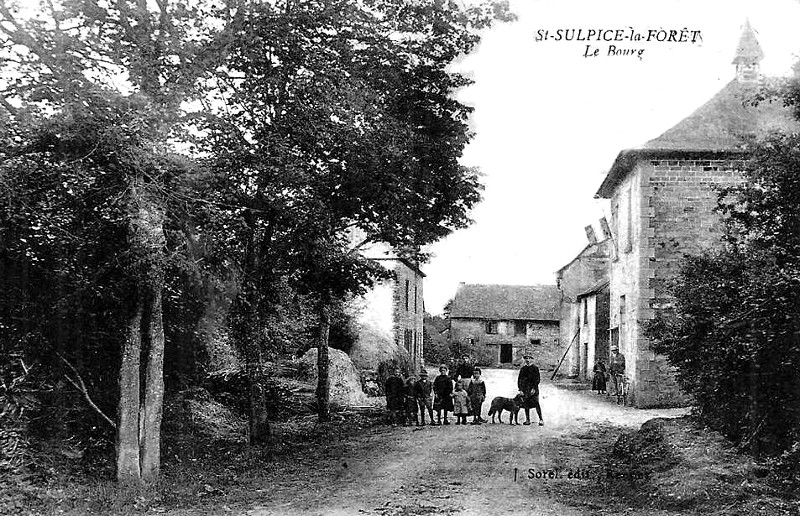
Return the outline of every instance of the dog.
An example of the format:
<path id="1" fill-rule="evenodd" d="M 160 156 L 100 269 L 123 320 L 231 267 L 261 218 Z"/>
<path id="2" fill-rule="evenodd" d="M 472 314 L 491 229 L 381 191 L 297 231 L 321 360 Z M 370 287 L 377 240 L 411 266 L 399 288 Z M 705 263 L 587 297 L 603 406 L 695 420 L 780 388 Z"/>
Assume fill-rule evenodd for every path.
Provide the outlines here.
<path id="1" fill-rule="evenodd" d="M 488 415 L 492 416 L 492 423 L 495 423 L 495 415 L 496 413 L 500 424 L 502 424 L 502 413 L 504 409 L 510 413 L 509 424 L 518 424 L 518 414 L 522 404 L 522 395 L 518 394 L 515 398 L 508 398 L 500 396 L 493 398 Z"/>

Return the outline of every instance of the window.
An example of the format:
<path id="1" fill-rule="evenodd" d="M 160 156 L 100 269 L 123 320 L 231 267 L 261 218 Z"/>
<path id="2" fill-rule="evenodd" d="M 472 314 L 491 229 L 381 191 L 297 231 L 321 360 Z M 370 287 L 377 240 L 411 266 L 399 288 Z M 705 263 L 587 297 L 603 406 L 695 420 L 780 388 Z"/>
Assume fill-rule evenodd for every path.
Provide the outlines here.
<path id="1" fill-rule="evenodd" d="M 613 260 L 617 261 L 619 257 L 618 246 L 618 242 L 621 235 L 621 226 L 619 209 L 620 209 L 619 199 L 618 198 L 614 200 L 612 207 L 612 211 L 611 215 L 612 221 L 612 227 L 615 229 L 612 235 L 613 253 Z"/>
<path id="2" fill-rule="evenodd" d="M 611 348 L 615 347 L 619 348 L 619 328 L 611 328 L 609 337 L 611 339 L 609 340 Z"/>
<path id="3" fill-rule="evenodd" d="M 625 244 L 624 251 L 627 253 L 631 252 L 633 248 L 633 218 L 632 195 L 632 191 L 628 190 L 626 193 L 626 215 L 625 213 L 626 221 Z"/>
<path id="4" fill-rule="evenodd" d="M 518 336 L 523 335 L 525 335 L 527 331 L 527 325 L 525 321 L 515 321 L 514 324 L 514 334 Z"/>
<path id="5" fill-rule="evenodd" d="M 530 339 L 530 341 L 529 341 L 531 345 L 535 345 L 536 346 L 541 345 L 541 340 L 539 339 Z"/>
<path id="6" fill-rule="evenodd" d="M 619 304 L 619 330 L 618 345 L 620 348 L 620 352 L 622 352 L 622 348 L 625 343 L 624 341 L 626 337 L 627 313 L 626 296 L 621 294 Z"/>
<path id="7" fill-rule="evenodd" d="M 418 287 L 415 283 L 414 290 L 414 313 L 418 313 Z"/>
<path id="8" fill-rule="evenodd" d="M 405 310 L 408 311 L 409 309 L 409 280 L 405 280 Z"/>
<path id="9" fill-rule="evenodd" d="M 588 298 L 583 298 L 582 302 L 583 306 L 583 325 L 588 325 Z"/>
<path id="10" fill-rule="evenodd" d="M 486 333 L 489 334 L 497 334 L 498 332 L 498 322 L 496 321 L 486 321 Z"/>

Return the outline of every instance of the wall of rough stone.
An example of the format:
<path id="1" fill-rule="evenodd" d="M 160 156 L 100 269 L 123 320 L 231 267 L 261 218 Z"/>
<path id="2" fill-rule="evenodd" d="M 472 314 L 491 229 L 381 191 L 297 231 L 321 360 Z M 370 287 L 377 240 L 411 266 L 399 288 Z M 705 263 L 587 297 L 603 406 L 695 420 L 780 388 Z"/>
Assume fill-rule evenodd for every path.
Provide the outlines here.
<path id="1" fill-rule="evenodd" d="M 646 171 L 637 166 L 617 187 L 611 200 L 611 227 L 615 245 L 615 252 L 611 261 L 610 292 L 610 328 L 618 328 L 619 334 L 618 342 L 620 352 L 626 357 L 627 375 L 632 385 L 632 391 L 638 395 L 638 380 L 637 369 L 633 366 L 640 353 L 647 353 L 645 346 L 640 350 L 640 329 L 637 323 L 641 304 L 648 305 L 649 299 L 645 290 L 648 282 L 647 271 L 641 267 L 643 253 L 642 244 L 643 222 L 646 216 L 646 203 L 641 197 L 641 180 Z"/>
<path id="2" fill-rule="evenodd" d="M 392 321 L 395 341 L 397 345 L 404 348 L 413 358 L 416 370 L 422 366 L 423 346 L 423 320 L 424 314 L 423 291 L 423 278 L 418 272 L 399 260 L 393 261 L 396 280 L 394 285 Z M 410 332 L 409 341 L 405 340 L 406 331 Z"/>
<path id="3" fill-rule="evenodd" d="M 562 294 L 562 303 L 560 315 L 560 344 L 563 354 L 569 346 L 568 357 L 558 372 L 572 376 L 578 376 L 580 372 L 580 347 L 575 335 L 580 328 L 578 318 L 580 308 L 576 297 L 609 275 L 609 263 L 613 250 L 613 241 L 608 239 L 586 247 L 575 259 L 560 270 L 557 274 L 557 285 Z"/>
<path id="4" fill-rule="evenodd" d="M 453 342 L 468 343 L 470 339 L 474 339 L 475 344 L 484 351 L 478 358 L 483 358 L 484 365 L 500 365 L 501 351 L 501 345 L 509 343 L 512 347 L 512 365 L 518 365 L 522 363 L 522 354 L 527 347 L 534 354 L 534 361 L 541 370 L 553 370 L 561 357 L 559 343 L 559 323 L 555 321 L 526 321 L 526 331 L 522 334 L 516 334 L 514 321 L 498 321 L 496 334 L 486 334 L 486 321 L 482 319 L 469 319 L 453 318 L 451 322 L 451 338 Z M 539 344 L 530 344 L 531 340 L 538 340 Z"/>
<path id="5" fill-rule="evenodd" d="M 580 298 L 575 304 L 578 308 L 578 322 L 580 330 L 578 341 L 575 345 L 579 353 L 577 358 L 578 372 L 578 377 L 587 380 L 591 380 L 595 362 L 599 357 L 607 366 L 609 362 L 608 333 L 609 322 L 608 313 L 609 293 L 607 288 L 599 292 Z M 584 299 L 586 303 L 585 311 L 583 305 Z"/>
<path id="6" fill-rule="evenodd" d="M 617 188 L 612 198 L 612 227 L 617 243 L 617 258 L 612 261 L 611 293 L 610 300 L 611 327 L 620 327 L 620 350 L 626 358 L 628 376 L 632 386 L 631 403 L 639 407 L 665 406 L 683 403 L 685 399 L 675 380 L 674 370 L 663 357 L 655 354 L 648 339 L 642 333 L 642 324 L 653 318 L 656 311 L 670 306 L 671 300 L 667 290 L 670 280 L 674 277 L 685 254 L 694 254 L 720 244 L 721 229 L 718 216 L 713 212 L 717 199 L 716 187 L 732 185 L 743 181 L 739 173 L 743 163 L 735 160 L 651 160 L 639 162 L 636 167 Z M 620 301 L 625 296 L 624 311 Z"/>

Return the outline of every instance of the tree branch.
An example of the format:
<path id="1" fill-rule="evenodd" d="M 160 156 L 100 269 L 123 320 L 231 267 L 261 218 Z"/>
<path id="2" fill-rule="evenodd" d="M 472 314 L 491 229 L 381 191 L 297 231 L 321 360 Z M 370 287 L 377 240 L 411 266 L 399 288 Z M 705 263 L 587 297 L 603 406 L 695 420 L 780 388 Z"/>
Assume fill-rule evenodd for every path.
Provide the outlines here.
<path id="1" fill-rule="evenodd" d="M 107 416 L 93 401 L 89 395 L 83 379 L 75 368 L 64 356 L 59 353 L 55 353 L 70 369 L 75 376 L 78 383 L 66 374 L 63 375 L 65 379 L 78 390 L 82 393 L 89 406 L 92 408 L 115 429 L 117 428 L 116 423 Z"/>

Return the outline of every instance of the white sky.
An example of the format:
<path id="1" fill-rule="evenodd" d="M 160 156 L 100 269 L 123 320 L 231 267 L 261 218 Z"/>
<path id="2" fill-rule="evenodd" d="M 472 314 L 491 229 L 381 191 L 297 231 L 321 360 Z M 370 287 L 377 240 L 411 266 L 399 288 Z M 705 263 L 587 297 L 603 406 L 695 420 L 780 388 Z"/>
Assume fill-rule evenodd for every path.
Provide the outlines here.
<path id="1" fill-rule="evenodd" d="M 745 19 L 749 19 L 764 52 L 761 70 L 766 75 L 787 75 L 800 51 L 800 3 L 796 0 L 655 0 L 511 0 L 512 9 L 520 18 L 513 24 L 500 24 L 487 31 L 478 50 L 458 64 L 457 69 L 472 76 L 476 83 L 460 92 L 458 98 L 475 108 L 471 124 L 476 134 L 461 162 L 482 169 L 485 199 L 473 212 L 474 225 L 432 246 L 433 259 L 424 266 L 426 310 L 437 315 L 460 283 L 555 284 L 555 271 L 575 257 L 587 244 L 583 227 L 593 223 L 599 236 L 598 218 L 610 213 L 606 203 L 592 198 L 620 150 L 642 145 L 686 117 L 735 77 L 735 67 L 731 64 Z M 583 58 L 586 41 L 535 42 L 537 30 L 578 29 L 632 29 L 646 36 L 649 29 L 701 30 L 702 42 L 696 44 L 659 42 L 611 42 L 619 48 L 645 48 L 641 60 L 634 56 L 607 56 L 608 42 L 591 42 L 592 48 L 601 48 L 599 57 Z"/>

